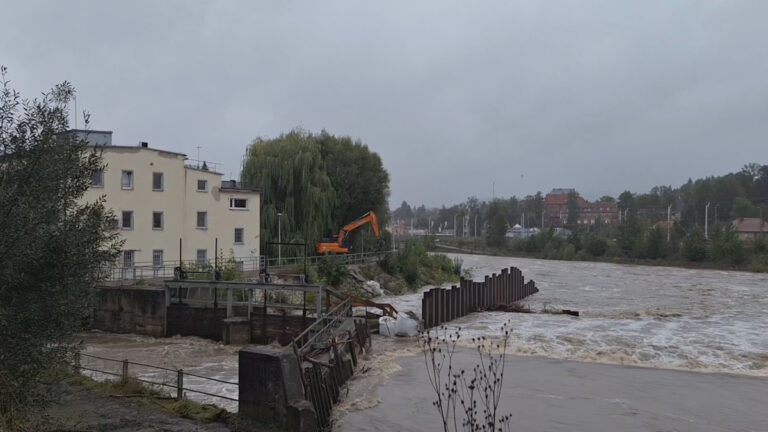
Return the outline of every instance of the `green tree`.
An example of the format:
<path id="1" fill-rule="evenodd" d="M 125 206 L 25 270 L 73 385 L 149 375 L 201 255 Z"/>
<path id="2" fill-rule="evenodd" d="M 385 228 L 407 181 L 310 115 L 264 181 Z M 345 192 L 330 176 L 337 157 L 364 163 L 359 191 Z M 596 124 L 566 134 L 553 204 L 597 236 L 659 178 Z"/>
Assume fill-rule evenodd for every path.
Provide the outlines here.
<path id="1" fill-rule="evenodd" d="M 649 231 L 644 243 L 644 256 L 651 259 L 657 259 L 662 258 L 666 255 L 665 244 L 665 234 L 660 227 L 656 226 Z"/>
<path id="2" fill-rule="evenodd" d="M 636 207 L 634 194 L 629 191 L 624 191 L 619 195 L 618 200 L 618 205 L 619 209 L 627 209 L 634 210 Z"/>
<path id="3" fill-rule="evenodd" d="M 584 237 L 586 238 L 583 240 L 584 248 L 589 254 L 595 257 L 600 257 L 606 254 L 608 246 L 607 241 L 595 235 L 590 234 Z"/>
<path id="4" fill-rule="evenodd" d="M 120 244 L 116 233 L 108 228 L 114 217 L 104 206 L 103 199 L 90 203 L 83 202 L 82 196 L 89 187 L 94 174 L 104 168 L 98 151 L 89 149 L 86 142 L 68 133 L 68 105 L 76 92 L 68 81 L 58 85 L 38 99 L 24 100 L 10 87 L 5 68 L 1 68 L 2 78 L 0 97 L 0 257 L 0 387 L 0 430 L 14 430 L 32 414 L 38 417 L 40 408 L 54 396 L 42 382 L 51 372 L 65 366 L 77 348 L 73 334 L 81 329 L 87 316 L 93 288 L 100 279 L 102 268 L 118 257 Z"/>
<path id="5" fill-rule="evenodd" d="M 683 241 L 683 254 L 688 261 L 702 261 L 706 259 L 707 253 L 707 242 L 702 229 L 698 226 L 694 226 L 685 237 Z"/>
<path id="6" fill-rule="evenodd" d="M 712 237 L 712 258 L 717 261 L 725 261 L 734 264 L 742 264 L 746 259 L 746 252 L 737 234 L 732 228 L 732 224 L 725 224 L 724 226 L 718 225 L 714 230 Z"/>
<path id="7" fill-rule="evenodd" d="M 571 227 L 576 227 L 577 225 L 580 214 L 578 195 L 575 191 L 571 191 L 568 195 L 566 203 L 566 207 L 568 212 L 567 219 L 567 224 Z"/>
<path id="8" fill-rule="evenodd" d="M 503 207 L 499 204 L 498 200 L 496 200 L 490 204 L 489 214 L 491 223 L 489 228 L 488 239 L 488 245 L 499 247 L 504 245 L 506 241 L 506 234 L 508 225 L 504 213 Z"/>
<path id="9" fill-rule="evenodd" d="M 249 146 L 240 179 L 248 186 L 262 189 L 262 242 L 277 241 L 280 227 L 282 241 L 299 240 L 314 242 L 335 233 L 344 225 L 359 217 L 369 210 L 374 210 L 378 216 L 380 225 L 384 226 L 388 218 L 389 177 L 378 155 L 363 144 L 348 137 L 336 137 L 324 131 L 317 135 L 297 129 L 273 139 L 258 138 Z M 302 254 L 301 248 L 283 248 L 283 255 Z M 353 244 L 360 243 L 351 238 Z"/>

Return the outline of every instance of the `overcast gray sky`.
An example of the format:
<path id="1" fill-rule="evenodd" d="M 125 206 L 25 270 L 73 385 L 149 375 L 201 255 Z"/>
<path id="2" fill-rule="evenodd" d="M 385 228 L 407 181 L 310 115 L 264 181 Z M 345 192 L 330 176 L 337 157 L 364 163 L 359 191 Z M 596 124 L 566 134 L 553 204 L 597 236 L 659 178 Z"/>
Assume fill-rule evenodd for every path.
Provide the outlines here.
<path id="1" fill-rule="evenodd" d="M 256 136 L 272 137 L 297 126 L 360 138 L 381 155 L 391 177 L 391 207 L 402 202 L 432 205 L 462 201 L 470 195 L 489 198 L 495 181 L 496 196 L 523 195 L 556 187 L 575 187 L 589 198 L 629 190 L 646 191 L 655 184 L 679 185 L 688 178 L 734 171 L 747 162 L 768 162 L 768 1 L 439 1 L 366 2 L 354 1 L 210 1 L 3 1 L 0 7 L 0 64 L 7 65 L 15 87 L 30 97 L 66 78 L 79 90 L 78 106 L 92 112 L 92 128 L 114 130 L 114 144 L 132 145 L 143 139 L 156 147 L 183 152 L 194 158 L 200 145 L 202 158 L 222 163 L 224 174 L 237 176 L 246 145 Z"/>

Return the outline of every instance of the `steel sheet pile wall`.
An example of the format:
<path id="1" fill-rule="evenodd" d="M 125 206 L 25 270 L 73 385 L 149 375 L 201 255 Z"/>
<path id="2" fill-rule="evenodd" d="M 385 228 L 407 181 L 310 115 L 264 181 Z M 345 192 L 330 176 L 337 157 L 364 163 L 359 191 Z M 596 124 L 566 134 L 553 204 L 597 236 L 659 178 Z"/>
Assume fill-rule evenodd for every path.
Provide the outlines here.
<path id="1" fill-rule="evenodd" d="M 485 276 L 484 282 L 476 282 L 461 278 L 459 286 L 454 286 L 450 289 L 435 288 L 425 292 L 422 301 L 422 317 L 425 328 L 435 327 L 447 322 L 474 312 L 491 309 L 513 303 L 538 292 L 535 282 L 531 280 L 526 283 L 521 271 L 514 267 L 502 269 L 500 274 L 495 273 L 490 276 Z"/>

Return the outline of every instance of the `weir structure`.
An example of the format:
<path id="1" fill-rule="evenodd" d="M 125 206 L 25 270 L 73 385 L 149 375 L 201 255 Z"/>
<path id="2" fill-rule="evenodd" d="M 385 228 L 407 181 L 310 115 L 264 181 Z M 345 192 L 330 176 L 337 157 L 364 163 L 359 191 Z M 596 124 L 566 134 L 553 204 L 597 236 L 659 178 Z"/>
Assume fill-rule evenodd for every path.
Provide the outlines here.
<path id="1" fill-rule="evenodd" d="M 484 282 L 476 282 L 462 278 L 458 287 L 454 285 L 451 289 L 435 288 L 424 292 L 422 300 L 422 317 L 425 329 L 438 326 L 471 313 L 506 306 L 538 292 L 537 288 L 533 279 L 526 282 L 520 270 L 515 267 L 503 268 L 499 274 L 494 273 L 490 276 L 485 276 Z"/>
<path id="2" fill-rule="evenodd" d="M 163 287 L 101 287 L 94 309 L 93 328 L 120 333 L 134 333 L 162 337 L 178 335 L 203 337 L 225 343 L 247 345 L 239 351 L 238 390 L 237 402 L 239 414 L 244 420 L 277 425 L 284 431 L 312 431 L 330 427 L 332 407 L 339 400 L 342 386 L 354 373 L 359 357 L 371 346 L 367 319 L 379 315 L 371 314 L 368 309 L 378 309 L 382 315 L 396 316 L 397 312 L 391 305 L 377 303 L 339 293 L 320 285 L 303 283 L 304 277 L 293 283 L 244 282 L 211 280 L 204 276 L 198 281 L 191 271 L 186 278 L 167 279 Z M 365 317 L 353 317 L 353 309 L 359 306 L 366 309 Z"/>

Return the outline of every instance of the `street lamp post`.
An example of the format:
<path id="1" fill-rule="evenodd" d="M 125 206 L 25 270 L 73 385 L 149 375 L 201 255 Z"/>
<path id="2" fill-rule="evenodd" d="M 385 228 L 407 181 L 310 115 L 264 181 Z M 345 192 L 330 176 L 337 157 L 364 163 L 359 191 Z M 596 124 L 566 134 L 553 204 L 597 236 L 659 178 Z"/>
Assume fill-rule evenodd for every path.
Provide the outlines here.
<path id="1" fill-rule="evenodd" d="M 708 234 L 708 208 L 709 208 L 711 203 L 708 202 L 705 207 L 705 237 L 707 240 L 709 239 Z"/>

